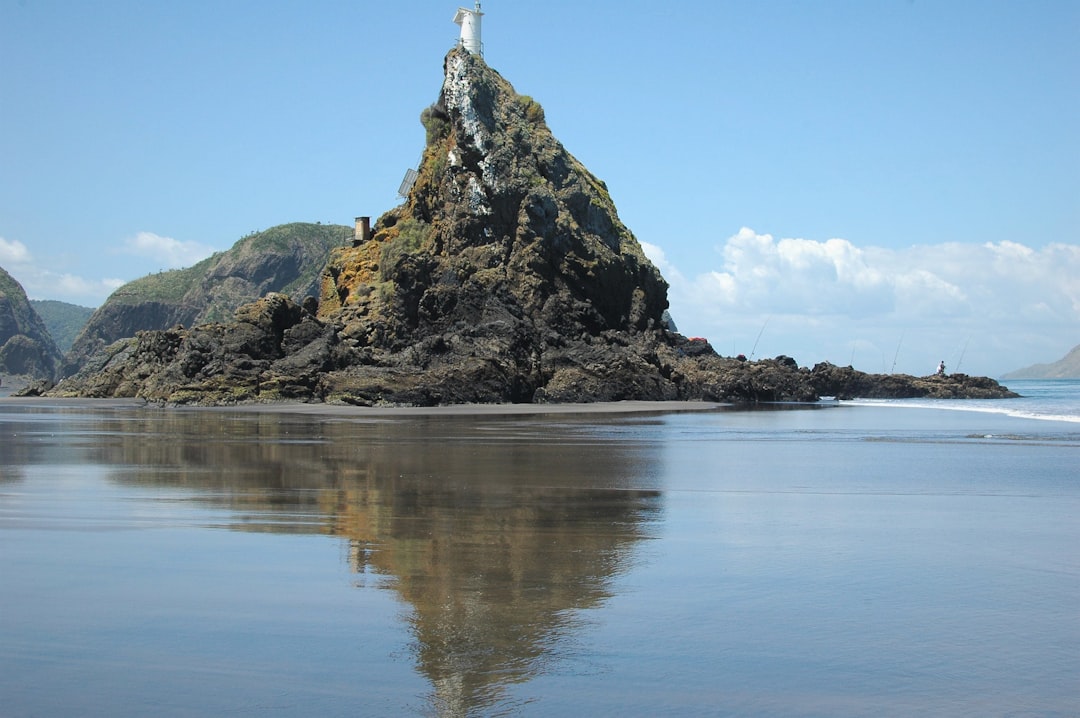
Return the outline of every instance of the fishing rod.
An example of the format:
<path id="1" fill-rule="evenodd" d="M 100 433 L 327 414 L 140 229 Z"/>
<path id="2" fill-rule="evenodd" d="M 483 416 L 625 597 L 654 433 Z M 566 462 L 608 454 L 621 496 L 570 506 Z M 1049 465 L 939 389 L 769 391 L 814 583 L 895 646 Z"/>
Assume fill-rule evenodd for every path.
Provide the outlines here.
<path id="1" fill-rule="evenodd" d="M 758 334 L 751 351 L 750 357 L 751 361 L 754 358 L 758 344 L 763 333 L 768 323 L 770 318 L 768 316 L 764 322 Z"/>
<path id="2" fill-rule="evenodd" d="M 904 334 L 902 333 L 895 352 L 894 357 L 893 363 L 889 373 L 891 374 L 895 372 L 895 367 L 904 336 Z"/>
<path id="3" fill-rule="evenodd" d="M 966 350 L 970 341 L 970 336 L 965 341 L 959 359 L 956 364 L 954 371 L 954 373 L 959 371 L 961 364 L 965 354 L 966 354 Z"/>

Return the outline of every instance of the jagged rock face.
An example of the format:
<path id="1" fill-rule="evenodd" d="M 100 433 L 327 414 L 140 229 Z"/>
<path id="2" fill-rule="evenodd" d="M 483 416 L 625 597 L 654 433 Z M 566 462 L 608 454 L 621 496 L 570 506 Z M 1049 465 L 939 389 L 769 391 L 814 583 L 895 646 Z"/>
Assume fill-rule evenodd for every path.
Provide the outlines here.
<path id="1" fill-rule="evenodd" d="M 530 387 L 528 375 L 517 373 L 513 361 L 486 356 L 478 346 L 470 356 L 456 355 L 441 337 L 430 338 L 389 360 L 375 362 L 370 352 L 355 349 L 341 340 L 340 328 L 316 319 L 314 300 L 298 306 L 285 295 L 273 294 L 237 310 L 233 322 L 146 332 L 117 342 L 96 356 L 79 373 L 56 386 L 34 385 L 23 392 L 28 395 L 103 397 L 136 397 L 163 403 L 221 404 L 294 400 L 363 404 L 421 405 L 504 402 Z M 532 400 L 556 403 L 608 401 L 624 399 L 692 399 L 723 402 L 813 401 L 823 394 L 841 398 L 870 397 L 1002 398 L 1016 395 L 989 379 L 959 375 L 922 377 L 870 375 L 825 363 L 806 370 L 789 357 L 752 361 L 719 357 L 706 342 L 672 335 L 670 344 L 626 345 L 617 353 L 598 343 L 563 358 L 544 386 L 533 390 Z"/>
<path id="2" fill-rule="evenodd" d="M 219 404 L 261 400 L 311 399 L 319 395 L 319 375 L 340 362 L 331 357 L 337 343 L 332 330 L 316 320 L 311 311 L 315 304 L 297 305 L 286 295 L 274 293 L 237 309 L 231 322 L 201 324 L 189 329 L 177 326 L 166 330 L 138 332 L 135 337 L 122 339 L 96 355 L 75 375 L 63 380 L 50 393 L 55 396 L 136 397 L 171 403 Z"/>
<path id="3" fill-rule="evenodd" d="M 69 375 L 81 368 L 92 355 L 117 339 L 132 336 L 143 329 L 164 328 L 180 324 L 192 324 L 193 312 L 180 305 L 159 301 L 141 301 L 130 303 L 111 299 L 97 309 L 76 339 L 64 360 L 61 375 Z"/>
<path id="4" fill-rule="evenodd" d="M 539 104 L 515 90 L 480 58 L 455 49 L 445 57 L 443 86 L 438 101 L 421 115 L 429 137 L 417 179 L 405 204 L 381 216 L 369 241 L 333 252 L 324 274 L 319 317 L 341 327 L 342 343 L 361 352 L 362 371 L 352 373 L 347 393 L 382 396 L 391 384 L 409 383 L 400 376 L 424 371 L 427 402 L 564 400 L 564 387 L 595 385 L 599 392 L 572 390 L 574 400 L 631 397 L 674 398 L 679 392 L 656 364 L 654 347 L 670 343 L 664 323 L 668 286 L 619 217 L 605 186 L 562 147 L 547 127 Z M 398 367 L 398 375 L 370 384 L 371 377 L 382 373 L 371 367 Z M 476 388 L 475 395 L 450 386 L 457 381 Z M 447 380 L 431 383 L 440 372 Z"/>
<path id="5" fill-rule="evenodd" d="M 923 398 L 946 399 L 973 398 L 983 399 L 1014 398 L 1018 395 L 1001 386 L 997 381 L 986 377 L 971 376 L 961 373 L 916 377 L 900 374 L 869 374 L 857 371 L 850 367 L 839 367 L 827 362 L 816 364 L 810 373 L 812 385 L 819 395 L 832 396 L 838 399 L 869 398 Z"/>
<path id="6" fill-rule="evenodd" d="M 321 272 L 331 249 L 340 246 L 351 229 L 337 225 L 295 223 L 276 227 L 242 238 L 229 250 L 214 255 L 190 268 L 159 273 L 138 279 L 121 287 L 94 313 L 66 355 L 61 374 L 69 377 L 85 364 L 93 354 L 120 338 L 133 337 L 139 331 L 168 328 L 177 325 L 189 326 L 200 323 L 230 320 L 238 307 L 272 292 L 283 292 L 300 302 L 304 297 L 317 295 Z"/>
<path id="7" fill-rule="evenodd" d="M 377 324 L 394 339 L 408 341 L 418 336 L 461 326 L 518 320 L 530 325 L 527 330 L 541 336 L 550 331 L 563 337 L 600 336 L 604 331 L 637 332 L 661 326 L 668 287 L 629 230 L 621 222 L 605 186 L 564 149 L 547 128 L 541 107 L 530 98 L 518 95 L 506 81 L 480 59 L 462 50 L 452 50 L 445 60 L 445 80 L 438 102 L 423 115 L 430 142 L 407 203 L 381 217 L 368 245 L 334 253 L 324 281 L 322 314 L 341 309 L 345 324 Z M 389 316 L 404 321 L 387 323 Z"/>
<path id="8" fill-rule="evenodd" d="M 0 267 L 0 373 L 22 376 L 34 379 L 53 379 L 60 362 L 61 355 L 44 323 L 32 307 L 21 285 Z"/>
<path id="9" fill-rule="evenodd" d="M 604 185 L 562 148 L 546 126 L 541 106 L 521 95 L 480 59 L 456 49 L 446 57 L 444 83 L 438 102 L 421 115 L 429 138 L 417 179 L 405 203 L 380 217 L 370 238 L 333 251 L 323 273 L 319 302 L 309 299 L 302 308 L 285 295 L 272 294 L 237 310 L 232 321 L 146 332 L 116 343 L 52 391 L 53 395 L 136 397 L 162 402 L 210 404 L 291 399 L 375 405 L 697 399 L 742 402 L 814 400 L 829 380 L 785 357 L 753 363 L 719 357 L 706 341 L 686 339 L 669 328 L 667 285 L 618 216 Z"/>

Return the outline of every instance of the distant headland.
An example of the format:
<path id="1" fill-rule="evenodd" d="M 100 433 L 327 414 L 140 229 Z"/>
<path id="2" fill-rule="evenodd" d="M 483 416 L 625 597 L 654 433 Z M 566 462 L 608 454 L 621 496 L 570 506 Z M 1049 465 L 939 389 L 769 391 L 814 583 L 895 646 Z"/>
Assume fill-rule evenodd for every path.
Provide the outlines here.
<path id="1" fill-rule="evenodd" d="M 1080 379 L 1080 344 L 1071 349 L 1061 360 L 1046 364 L 1037 364 L 1005 374 L 1002 378 L 1007 380 L 1012 379 Z"/>

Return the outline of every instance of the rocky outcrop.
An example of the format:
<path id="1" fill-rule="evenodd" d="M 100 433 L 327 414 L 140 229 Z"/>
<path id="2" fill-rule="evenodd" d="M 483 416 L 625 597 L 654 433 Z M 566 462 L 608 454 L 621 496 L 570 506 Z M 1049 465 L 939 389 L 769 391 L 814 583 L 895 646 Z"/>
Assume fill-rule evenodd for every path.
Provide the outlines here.
<path id="1" fill-rule="evenodd" d="M 59 396 L 134 397 L 177 403 L 231 403 L 261 399 L 263 388 L 272 399 L 313 399 L 320 370 L 328 365 L 313 358 L 320 348 L 327 349 L 335 342 L 332 331 L 284 294 L 272 294 L 256 302 L 240 307 L 230 323 L 205 323 L 188 329 L 179 326 L 166 330 L 137 332 L 137 336 L 119 341 L 93 357 L 78 374 L 61 382 L 51 393 Z"/>
<path id="2" fill-rule="evenodd" d="M 61 360 L 60 353 L 43 322 L 30 303 L 21 285 L 0 267 L 0 374 L 14 375 L 28 379 L 52 379 Z"/>
<path id="3" fill-rule="evenodd" d="M 915 398 L 960 399 L 969 398 L 986 399 L 1009 398 L 1018 396 L 992 379 L 959 373 L 918 377 L 900 374 L 868 374 L 857 371 L 850 367 L 839 367 L 826 362 L 814 366 L 810 375 L 815 391 L 822 396 L 830 396 L 840 399 L 867 398 Z"/>
<path id="4" fill-rule="evenodd" d="M 298 301 L 318 294 L 321 272 L 331 249 L 340 245 L 353 234 L 350 228 L 337 225 L 295 223 L 279 226 L 243 238 L 227 251 L 218 253 L 189 268 L 158 273 L 135 280 L 121 287 L 93 314 L 65 357 L 61 374 L 72 375 L 95 354 L 114 341 L 135 335 L 138 331 L 229 320 L 236 308 L 272 292 L 283 292 Z"/>
<path id="5" fill-rule="evenodd" d="M 504 403 L 521 391 L 523 379 L 514 373 L 515 361 L 497 354 L 462 356 L 438 338 L 430 338 L 401 353 L 396 362 L 371 363 L 372 356 L 343 342 L 340 328 L 317 319 L 313 300 L 300 307 L 283 295 L 273 294 L 237 310 L 233 322 L 139 333 L 136 337 L 119 341 L 49 393 L 54 396 L 137 397 L 156 402 L 182 404 L 219 404 L 282 401 L 319 401 L 368 405 L 432 405 L 462 403 Z M 718 357 L 706 343 L 673 335 L 670 342 L 653 346 L 651 353 L 642 354 L 640 346 L 626 346 L 616 353 L 601 345 L 565 356 L 561 367 L 531 398 L 541 402 L 588 402 L 630 399 L 688 399 L 740 403 L 817 400 L 820 396 L 875 397 L 999 398 L 1016 395 L 989 379 L 960 375 L 921 377 L 864 374 L 847 367 L 819 364 L 810 371 L 788 357 L 756 361 Z M 49 387 L 33 386 L 29 394 L 39 394 Z"/>
<path id="6" fill-rule="evenodd" d="M 706 341 L 676 334 L 668 315 L 667 285 L 619 217 L 607 189 L 552 136 L 539 103 L 518 93 L 480 59 L 458 48 L 446 55 L 444 82 L 438 100 L 421 115 L 428 139 L 418 175 L 405 203 L 380 217 L 370 236 L 330 252 L 318 297 L 301 305 L 279 293 L 238 308 L 231 321 L 145 332 L 115 344 L 54 390 L 55 394 L 127 397 L 177 403 L 301 400 L 371 405 L 698 399 L 735 402 L 811 401 L 834 390 L 847 375 L 807 370 L 788 357 L 755 362 L 719 357 Z"/>
<path id="7" fill-rule="evenodd" d="M 584 366 L 605 364 L 632 344 L 648 355 L 650 344 L 667 341 L 662 330 L 667 285 L 620 219 L 605 186 L 561 146 L 546 126 L 542 110 L 535 100 L 516 94 L 511 86 L 479 59 L 459 49 L 446 56 L 444 85 L 438 101 L 422 114 L 429 141 L 409 201 L 378 219 L 371 241 L 332 253 L 324 278 L 319 316 L 342 326 L 342 342 L 368 356 L 367 366 L 394 365 L 403 372 L 437 369 L 491 363 L 514 378 L 501 400 L 531 401 L 542 387 L 541 397 L 585 370 Z M 650 364 L 640 381 L 658 383 L 657 366 Z M 423 354 L 420 366 L 402 355 Z M 364 369 L 355 379 L 362 384 L 372 370 Z M 635 373 L 634 361 L 621 369 Z"/>

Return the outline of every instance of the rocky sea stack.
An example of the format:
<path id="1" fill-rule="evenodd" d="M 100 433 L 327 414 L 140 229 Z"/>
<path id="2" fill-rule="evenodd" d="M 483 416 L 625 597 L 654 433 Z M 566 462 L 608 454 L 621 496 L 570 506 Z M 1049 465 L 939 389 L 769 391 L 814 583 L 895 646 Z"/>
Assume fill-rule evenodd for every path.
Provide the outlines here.
<path id="1" fill-rule="evenodd" d="M 135 396 L 162 402 L 213 404 L 247 401 L 305 400 L 360 404 L 438 405 L 459 403 L 584 402 L 624 400 L 811 401 L 823 395 L 875 394 L 876 378 L 828 364 L 806 370 L 787 357 L 757 362 L 719 357 L 705 340 L 684 338 L 666 323 L 667 284 L 618 216 L 607 188 L 553 138 L 538 102 L 520 94 L 482 59 L 458 48 L 446 55 L 444 82 L 438 100 L 421 114 L 428 142 L 406 202 L 381 216 L 371 230 L 331 253 L 322 277 L 320 297 L 300 303 L 274 293 L 237 310 L 233 321 L 145 332 L 112 345 L 51 392 L 58 395 Z M 936 378 L 928 385 L 911 377 L 888 377 L 891 395 L 1008 395 L 996 382 L 959 377 Z"/>

